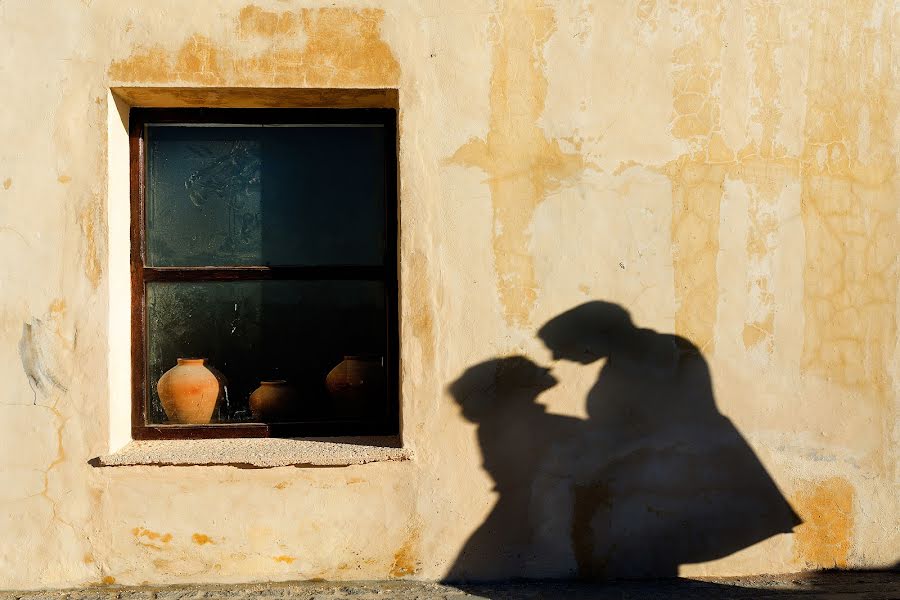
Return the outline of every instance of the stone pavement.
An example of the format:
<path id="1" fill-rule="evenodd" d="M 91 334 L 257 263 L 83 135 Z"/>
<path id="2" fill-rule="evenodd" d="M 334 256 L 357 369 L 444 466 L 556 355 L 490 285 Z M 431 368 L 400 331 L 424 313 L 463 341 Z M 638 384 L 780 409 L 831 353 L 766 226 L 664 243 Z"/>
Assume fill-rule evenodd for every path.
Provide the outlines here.
<path id="1" fill-rule="evenodd" d="M 600 583 L 524 582 L 496 584 L 450 585 L 426 582 L 397 581 L 379 582 L 296 582 L 217 586 L 126 587 L 110 586 L 54 591 L 0 592 L 0 600 L 208 600 L 216 599 L 279 600 L 476 600 L 552 600 L 561 599 L 608 600 L 706 600 L 711 599 L 756 600 L 776 600 L 789 597 L 828 600 L 900 600 L 900 574 L 896 572 L 832 572 L 697 580 L 693 579 Z"/>

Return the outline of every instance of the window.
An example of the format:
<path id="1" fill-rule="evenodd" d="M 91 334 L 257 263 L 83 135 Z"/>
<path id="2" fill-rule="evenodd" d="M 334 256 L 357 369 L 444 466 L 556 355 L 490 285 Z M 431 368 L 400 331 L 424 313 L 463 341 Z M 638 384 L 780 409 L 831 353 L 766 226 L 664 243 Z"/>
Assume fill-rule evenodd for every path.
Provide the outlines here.
<path id="1" fill-rule="evenodd" d="M 131 174 L 132 352 L 132 436 L 136 439 L 390 435 L 399 433 L 398 391 L 396 113 L 394 109 L 184 109 L 132 108 L 130 112 Z"/>

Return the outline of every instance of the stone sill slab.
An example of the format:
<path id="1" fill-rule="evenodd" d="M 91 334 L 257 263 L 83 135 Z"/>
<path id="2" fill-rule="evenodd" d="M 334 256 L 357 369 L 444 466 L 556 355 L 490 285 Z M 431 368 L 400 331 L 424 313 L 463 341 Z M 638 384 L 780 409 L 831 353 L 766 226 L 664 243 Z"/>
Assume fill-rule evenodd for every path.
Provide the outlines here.
<path id="1" fill-rule="evenodd" d="M 302 467 L 341 467 L 375 462 L 406 461 L 413 457 L 409 448 L 396 447 L 389 444 L 396 441 L 397 437 L 387 437 L 383 446 L 369 438 L 339 438 L 341 441 L 319 439 L 236 438 L 228 439 L 180 440 L 155 440 L 133 441 L 118 451 L 93 459 L 90 464 L 100 467 L 110 467 L 144 465 L 171 466 L 223 465 L 247 468 L 265 468 L 289 466 Z"/>

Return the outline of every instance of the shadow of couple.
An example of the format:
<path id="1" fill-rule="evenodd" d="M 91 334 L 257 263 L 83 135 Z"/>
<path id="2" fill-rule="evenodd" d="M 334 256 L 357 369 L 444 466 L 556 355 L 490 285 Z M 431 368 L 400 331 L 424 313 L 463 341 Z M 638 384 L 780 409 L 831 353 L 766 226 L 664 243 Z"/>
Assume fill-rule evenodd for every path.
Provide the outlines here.
<path id="1" fill-rule="evenodd" d="M 548 321 L 537 333 L 554 357 L 586 365 L 606 359 L 587 398 L 587 419 L 548 413 L 537 398 L 558 383 L 549 370 L 520 355 L 497 358 L 470 367 L 448 387 L 466 419 L 476 423 L 485 468 L 493 479 L 499 497 L 488 517 L 467 540 L 445 580 L 450 581 L 496 580 L 514 578 L 604 578 L 677 576 L 678 565 L 718 559 L 792 528 L 801 522 L 735 426 L 716 409 L 708 366 L 699 349 L 682 337 L 636 327 L 624 307 L 596 300 L 576 307 Z"/>

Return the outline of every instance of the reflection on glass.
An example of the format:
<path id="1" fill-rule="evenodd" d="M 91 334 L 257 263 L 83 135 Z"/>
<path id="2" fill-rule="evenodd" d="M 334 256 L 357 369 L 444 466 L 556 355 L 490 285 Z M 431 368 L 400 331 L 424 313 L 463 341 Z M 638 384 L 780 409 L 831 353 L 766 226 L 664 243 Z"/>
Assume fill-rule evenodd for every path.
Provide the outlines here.
<path id="1" fill-rule="evenodd" d="M 254 421 L 254 417 L 265 422 L 361 419 L 382 416 L 386 410 L 384 359 L 386 352 L 384 288 L 380 281 L 248 281 L 240 282 L 151 282 L 147 284 L 148 370 L 149 390 L 148 423 L 169 423 L 156 386 L 161 376 L 184 357 L 206 357 L 205 365 L 222 376 L 222 389 L 212 422 Z M 329 385 L 329 373 L 344 364 L 343 384 L 352 388 L 350 395 L 335 394 Z M 348 356 L 369 357 L 364 364 L 347 365 Z"/>
<path id="2" fill-rule="evenodd" d="M 147 125 L 147 207 L 146 222 L 148 266 L 333 265 L 381 265 L 384 247 L 384 128 L 380 126 L 223 126 Z"/>
<path id="3" fill-rule="evenodd" d="M 260 381 L 260 386 L 250 394 L 249 401 L 250 410 L 255 421 L 269 422 L 290 421 L 300 417 L 302 410 L 301 397 L 296 387 L 286 380 L 268 380 Z"/>

